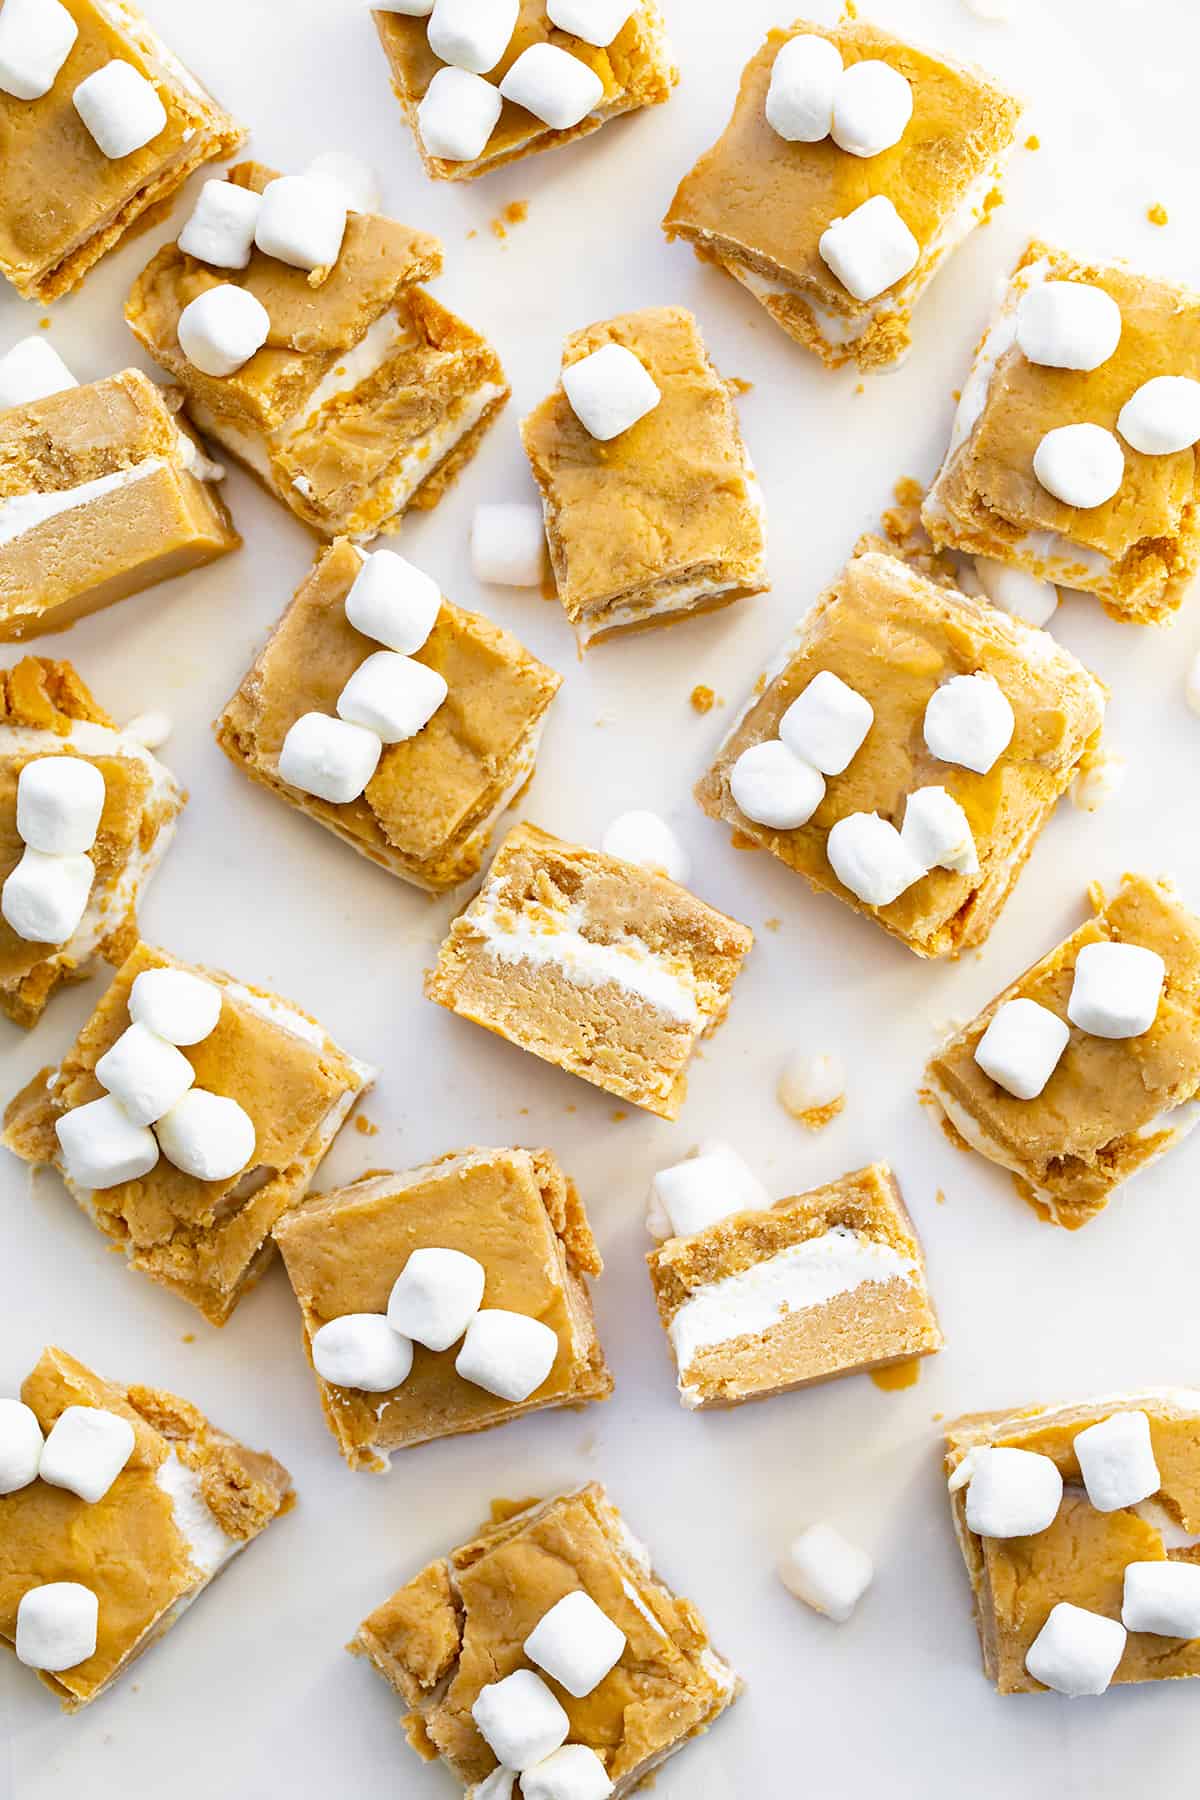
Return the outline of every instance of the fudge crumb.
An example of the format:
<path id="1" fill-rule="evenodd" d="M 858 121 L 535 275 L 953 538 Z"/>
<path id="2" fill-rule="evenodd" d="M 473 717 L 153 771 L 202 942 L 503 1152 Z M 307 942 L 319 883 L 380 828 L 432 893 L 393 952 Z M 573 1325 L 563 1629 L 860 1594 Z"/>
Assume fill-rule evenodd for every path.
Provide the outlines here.
<path id="1" fill-rule="evenodd" d="M 196 1333 L 184 1333 L 180 1341 L 185 1344 L 191 1344 L 196 1342 Z"/>
<path id="2" fill-rule="evenodd" d="M 776 917 L 771 917 L 764 921 L 764 928 L 773 932 L 777 932 L 781 927 L 782 922 L 780 918 Z"/>
<path id="3" fill-rule="evenodd" d="M 733 849 L 740 851 L 751 851 L 756 850 L 760 847 L 755 840 L 735 827 L 730 840 Z"/>
<path id="4" fill-rule="evenodd" d="M 1025 143 L 1026 150 L 1033 152 L 1038 151 L 1041 147 L 1041 139 L 1035 134 L 1030 134 Z"/>
<path id="5" fill-rule="evenodd" d="M 921 1366 L 921 1359 L 914 1357 L 890 1365 L 886 1367 L 870 1371 L 871 1378 L 876 1387 L 886 1392 L 899 1391 L 911 1388 L 917 1384 L 920 1378 Z"/>
<path id="6" fill-rule="evenodd" d="M 529 204 L 524 201 L 514 201 L 507 204 L 499 215 L 490 221 L 490 229 L 496 238 L 502 240 L 507 237 L 509 228 L 524 222 L 528 218 Z"/>
<path id="7" fill-rule="evenodd" d="M 865 383 L 861 381 L 856 385 L 854 392 L 855 395 L 862 395 L 865 391 Z"/>
<path id="8" fill-rule="evenodd" d="M 1169 221 L 1169 216 L 1165 207 L 1160 203 L 1155 203 L 1147 209 L 1146 216 L 1148 222 L 1158 227 L 1166 226 Z"/>
<path id="9" fill-rule="evenodd" d="M 936 1412 L 931 1415 L 932 1422 L 941 1422 L 945 1416 L 943 1412 Z"/>
<path id="10" fill-rule="evenodd" d="M 476 238 L 478 234 L 477 229 L 473 228 L 466 232 L 466 241 L 470 241 Z"/>
<path id="11" fill-rule="evenodd" d="M 379 1127 L 365 1115 L 360 1113 L 355 1116 L 355 1128 L 362 1136 L 372 1137 L 378 1134 Z"/>
<path id="12" fill-rule="evenodd" d="M 895 483 L 893 493 L 897 504 L 903 507 L 920 507 L 924 498 L 924 485 L 914 477 L 901 477 Z"/>
<path id="13" fill-rule="evenodd" d="M 696 685 L 690 695 L 690 704 L 695 711 L 700 714 L 707 714 L 713 707 L 716 702 L 716 696 L 714 690 L 706 685 Z"/>
<path id="14" fill-rule="evenodd" d="M 753 391 L 754 383 L 743 378 L 737 377 L 727 377 L 726 384 L 732 394 L 739 396 L 746 395 Z"/>
<path id="15" fill-rule="evenodd" d="M 617 1123 L 625 1121 L 629 1115 L 624 1109 L 615 1109 L 610 1115 L 612 1122 Z"/>
<path id="16" fill-rule="evenodd" d="M 47 317 L 38 321 L 38 330 L 48 331 L 51 327 L 51 319 Z"/>
<path id="17" fill-rule="evenodd" d="M 940 1188 L 936 1191 L 935 1198 L 935 1203 L 939 1205 L 945 1205 L 947 1202 L 944 1190 Z"/>
<path id="18" fill-rule="evenodd" d="M 519 1116 L 528 1116 L 529 1111 L 529 1107 L 521 1107 L 518 1111 Z"/>

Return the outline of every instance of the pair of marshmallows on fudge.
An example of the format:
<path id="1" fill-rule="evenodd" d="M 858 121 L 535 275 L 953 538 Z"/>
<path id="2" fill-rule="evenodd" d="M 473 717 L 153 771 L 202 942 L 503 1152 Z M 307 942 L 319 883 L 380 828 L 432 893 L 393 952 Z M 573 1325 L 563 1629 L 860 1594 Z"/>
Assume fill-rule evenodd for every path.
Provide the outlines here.
<path id="1" fill-rule="evenodd" d="M 223 1001 L 219 986 L 186 970 L 162 968 L 142 971 L 133 982 L 129 997 L 130 1024 L 95 1064 L 94 1075 L 105 1091 L 103 1097 L 66 1111 L 54 1125 L 68 1178 L 80 1189 L 96 1190 L 143 1178 L 155 1168 L 161 1152 L 180 1172 L 203 1182 L 228 1181 L 247 1166 L 256 1148 L 255 1124 L 236 1100 L 195 1086 L 195 1069 L 181 1049 L 203 1043 L 217 1026 Z"/>
<path id="2" fill-rule="evenodd" d="M 313 711 L 304 714 L 290 726 L 279 753 L 278 774 L 285 783 L 336 806 L 358 800 L 374 775 L 384 748 L 416 736 L 429 722 L 448 696 L 444 676 L 414 658 L 433 632 L 443 601 L 437 582 L 396 553 L 382 550 L 366 554 L 344 602 L 347 620 L 356 631 L 386 647 L 367 657 L 345 684 L 337 701 L 337 717 Z"/>
<path id="3" fill-rule="evenodd" d="M 154 84 L 127 60 L 114 59 L 95 70 L 75 87 L 72 98 L 75 110 L 98 149 L 108 160 L 119 160 L 146 146 L 162 132 L 168 123 L 166 110 Z M 50 92 L 78 36 L 78 26 L 71 12 L 57 0 L 6 0 L 0 15 L 0 91 L 25 102 L 40 99 Z"/>
<path id="4" fill-rule="evenodd" d="M 94 884 L 95 866 L 89 854 L 95 843 L 106 798 L 105 778 L 95 764 L 70 754 L 34 758 L 21 769 L 17 785 L 16 828 L 24 847 L 21 859 L 5 880 L 0 895 L 0 914 L 22 940 L 58 946 L 68 943 L 81 924 Z"/>

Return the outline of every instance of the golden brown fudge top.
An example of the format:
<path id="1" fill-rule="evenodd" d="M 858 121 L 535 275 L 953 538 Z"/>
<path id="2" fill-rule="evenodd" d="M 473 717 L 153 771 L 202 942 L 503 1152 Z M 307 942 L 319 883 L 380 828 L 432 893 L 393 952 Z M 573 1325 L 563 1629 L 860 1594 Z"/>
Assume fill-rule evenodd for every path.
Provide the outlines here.
<path id="1" fill-rule="evenodd" d="M 0 498 L 32 492 L 44 493 L 66 490 L 137 465 L 157 456 L 173 463 L 179 459 L 179 429 L 164 392 L 139 371 L 133 368 L 0 413 Z"/>

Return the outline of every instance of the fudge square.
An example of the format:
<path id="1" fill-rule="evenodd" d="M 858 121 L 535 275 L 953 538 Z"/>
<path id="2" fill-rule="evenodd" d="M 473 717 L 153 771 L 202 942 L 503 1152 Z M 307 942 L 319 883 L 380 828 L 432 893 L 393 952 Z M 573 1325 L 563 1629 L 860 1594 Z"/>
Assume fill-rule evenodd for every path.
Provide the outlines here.
<path id="1" fill-rule="evenodd" d="M 283 1215 L 274 1235 L 301 1309 L 306 1349 L 314 1368 L 325 1416 L 343 1457 L 353 1469 L 387 1470 L 389 1453 L 440 1437 L 482 1430 L 540 1408 L 583 1405 L 610 1396 L 613 1384 L 596 1332 L 587 1280 L 603 1268 L 578 1191 L 547 1150 L 470 1149 L 403 1173 L 374 1176 L 309 1200 Z M 363 1389 L 323 1378 L 313 1343 L 324 1327 L 349 1315 L 389 1316 L 404 1328 L 405 1283 L 390 1310 L 389 1300 L 416 1253 L 425 1252 L 409 1270 L 408 1286 L 426 1291 L 420 1268 L 468 1257 L 481 1284 L 479 1299 L 451 1323 L 455 1338 L 421 1326 L 441 1347 L 411 1340 L 411 1369 L 391 1390 Z M 520 1386 L 546 1371 L 520 1401 L 506 1398 L 457 1372 L 455 1348 L 477 1314 L 486 1323 L 492 1310 L 539 1322 L 546 1345 L 543 1359 Z"/>
<path id="2" fill-rule="evenodd" d="M 765 1210 L 739 1211 L 692 1235 L 672 1237 L 646 1257 L 658 1309 L 675 1360 L 681 1401 L 690 1410 L 733 1405 L 939 1351 L 944 1344 L 927 1288 L 923 1251 L 890 1168 L 875 1164 Z"/>
<path id="3" fill-rule="evenodd" d="M 0 1142 L 33 1165 L 54 1165 L 84 1212 L 124 1253 L 128 1264 L 191 1303 L 213 1324 L 224 1324 L 244 1293 L 262 1276 L 276 1250 L 269 1232 L 285 1210 L 305 1194 L 319 1164 L 375 1072 L 338 1047 L 317 1022 L 287 1002 L 210 968 L 195 969 L 146 944 L 137 945 L 59 1066 L 42 1070 L 8 1105 Z M 168 1055 L 174 1038 L 190 1072 Z M 160 1113 L 154 1095 L 176 1101 Z M 98 1072 L 98 1063 L 120 1045 L 117 1055 Z M 176 980 L 164 984 L 158 971 L 173 971 Z M 127 1042 L 134 1017 L 142 1029 Z M 104 1109 L 76 1116 L 100 1100 Z"/>
<path id="4" fill-rule="evenodd" d="M 750 929 L 711 908 L 683 888 L 630 862 L 564 841 L 529 824 L 520 824 L 504 838 L 477 896 L 454 922 L 426 982 L 427 997 L 549 1062 L 663 1118 L 675 1119 L 687 1094 L 686 1067 L 699 1039 L 715 1031 L 725 1017 L 742 961 L 754 943 Z"/>
<path id="5" fill-rule="evenodd" d="M 442 893 L 477 872 L 496 821 L 531 780 L 543 729 L 562 677 L 526 651 L 512 634 L 443 599 L 426 640 L 412 654 L 446 683 L 446 698 L 423 727 L 402 741 L 387 743 L 363 792 L 348 801 L 331 801 L 295 786 L 281 775 L 281 753 L 290 728 L 309 712 L 334 714 L 346 683 L 379 647 L 350 623 L 345 602 L 369 559 L 345 538 L 321 556 L 215 725 L 217 741 L 235 766 L 343 839 L 361 854 L 421 889 Z M 411 567 L 397 575 L 433 587 Z"/>
<path id="6" fill-rule="evenodd" d="M 1108 1685 L 1200 1675 L 1200 1390 L 1163 1387 L 1074 1403 L 965 1415 L 947 1427 L 945 1463 L 954 1525 L 972 1587 L 985 1671 L 1001 1694 L 1038 1692 L 1099 1693 Z M 1091 1647 L 1098 1663 L 1085 1683 L 1061 1656 L 1064 1637 Z M 1027 1462 L 991 1463 L 990 1451 L 1024 1452 Z"/>
<path id="7" fill-rule="evenodd" d="M 429 177 L 444 180 L 468 180 L 525 156 L 586 136 L 620 114 L 666 102 L 679 79 L 660 8 L 651 0 L 639 0 L 630 7 L 564 7 L 542 0 L 521 0 L 512 34 L 495 37 L 492 21 L 481 21 L 478 45 L 440 43 L 457 63 L 452 77 L 441 80 L 448 66 L 430 38 L 429 6 L 374 10 L 375 26 L 388 61 L 393 85 Z M 590 10 L 588 39 L 554 25 L 551 14 L 581 16 Z M 537 81 L 537 64 L 549 46 L 558 54 L 543 67 L 549 81 Z M 611 17 L 627 15 L 612 33 Z M 536 56 L 512 73 L 531 49 Z M 531 110 L 525 101 L 542 104 L 544 113 Z"/>
<path id="8" fill-rule="evenodd" d="M 497 1767 L 497 1758 L 472 1711 L 478 1706 L 486 1719 L 508 1711 L 503 1683 L 519 1671 L 545 1710 L 556 1724 L 550 1738 L 589 1748 L 603 1765 L 586 1792 L 621 1797 L 636 1788 L 663 1762 L 708 1728 L 741 1693 L 742 1681 L 712 1646 L 704 1620 L 693 1603 L 674 1594 L 653 1571 L 649 1551 L 637 1540 L 601 1486 L 596 1484 L 522 1507 L 499 1501 L 472 1539 L 426 1568 L 364 1620 L 348 1649 L 367 1658 L 410 1708 L 404 1723 L 411 1745 L 425 1759 L 441 1758 L 473 1796 L 490 1798 L 491 1788 L 479 1787 Z M 550 1611 L 569 1599 L 568 1615 L 587 1613 L 591 1640 L 603 1633 L 604 1656 L 588 1670 L 563 1667 L 546 1642 L 558 1621 L 540 1636 L 538 1675 L 526 1645 Z"/>
<path id="9" fill-rule="evenodd" d="M 680 238 L 740 282 L 786 332 L 834 367 L 852 360 L 865 370 L 894 364 L 908 349 L 913 308 L 938 267 L 999 201 L 997 186 L 1014 143 L 1020 104 L 981 71 L 954 64 L 895 39 L 865 22 L 848 19 L 832 30 L 800 20 L 786 30 L 773 30 L 743 73 L 735 109 L 724 134 L 682 181 L 663 223 L 668 238 Z M 789 129 L 776 104 L 786 100 L 787 64 L 804 38 L 818 38 L 834 46 L 832 101 L 827 87 L 823 118 L 834 126 L 817 141 L 799 141 L 776 130 L 768 115 Z M 891 130 L 852 96 L 855 67 L 883 63 L 902 79 Z M 846 81 L 846 127 L 839 129 L 839 87 Z M 814 137 L 820 124 L 794 127 Z M 858 143 L 853 153 L 834 137 Z"/>
<path id="10" fill-rule="evenodd" d="M 549 549 L 559 597 L 582 646 L 615 633 L 655 626 L 724 605 L 767 587 L 764 504 L 739 428 L 731 390 L 711 364 L 693 316 L 679 307 L 640 310 L 576 332 L 565 342 L 564 371 L 615 345 L 636 358 L 660 395 L 652 409 L 611 441 L 591 435 L 562 386 L 522 423 L 523 442 L 542 495 Z"/>
<path id="11" fill-rule="evenodd" d="M 395 529 L 406 508 L 432 509 L 472 455 L 509 396 L 508 384 L 496 353 L 488 341 L 418 285 L 442 271 L 442 246 L 437 239 L 379 215 L 350 212 L 331 265 L 307 270 L 246 244 L 244 268 L 210 265 L 175 244 L 164 245 L 135 283 L 126 306 L 127 322 L 150 356 L 182 386 L 196 422 L 320 536 L 368 536 Z M 246 345 L 242 362 L 226 375 L 206 373 L 182 349 L 178 330 L 184 310 L 216 288 L 239 287 L 265 310 L 268 320 Z M 226 179 L 247 196 L 260 196 L 279 178 L 274 170 L 250 161 L 229 170 Z M 305 210 L 329 206 L 317 182 L 307 182 Z M 305 190 L 305 178 L 290 177 L 291 193 Z"/>
<path id="12" fill-rule="evenodd" d="M 133 368 L 0 412 L 0 640 L 14 640 L 65 629 L 81 617 L 228 553 L 241 544 L 216 484 L 223 471 L 205 458 L 193 438 L 179 426 L 170 396 Z"/>
<path id="13" fill-rule="evenodd" d="M 147 1648 L 164 1635 L 221 1570 L 295 1501 L 290 1475 L 273 1457 L 247 1448 L 215 1427 L 188 1401 L 152 1387 L 109 1382 L 60 1349 L 50 1347 L 21 1386 L 21 1401 L 1 1402 L 21 1467 L 6 1465 L 5 1491 L 0 1496 L 0 1637 L 71 1713 L 99 1698 Z"/>
<path id="14" fill-rule="evenodd" d="M 940 586 L 868 539 L 796 629 L 696 789 L 698 804 L 823 889 L 866 913 L 921 957 L 951 956 L 986 939 L 1055 804 L 1100 739 L 1105 699 L 1104 689 L 1053 637 L 945 584 Z M 1001 727 L 982 755 L 945 722 L 961 703 L 978 725 L 995 711 Z"/>
<path id="15" fill-rule="evenodd" d="M 1200 561 L 1200 480 L 1190 426 L 1179 436 L 1163 436 L 1153 411 L 1173 378 L 1200 379 L 1200 292 L 1160 278 L 1138 274 L 1122 263 L 1085 261 L 1036 241 L 1029 246 L 978 349 L 958 406 L 949 448 L 923 509 L 923 521 L 935 543 L 1000 561 L 1035 577 L 1095 594 L 1113 617 L 1140 623 L 1160 622 L 1177 609 Z M 1063 470 L 1044 460 L 1085 429 L 1111 468 L 1089 493 L 1063 481 Z"/>
<path id="16" fill-rule="evenodd" d="M 1200 1092 L 1200 919 L 1185 908 L 1171 883 L 1132 874 L 1109 900 L 1097 885 L 1089 891 L 1096 915 L 1014 981 L 975 1020 L 948 1039 L 927 1064 L 923 1096 L 954 1142 L 1011 1171 L 1018 1191 L 1046 1220 L 1069 1229 L 1081 1228 L 1102 1211 L 1120 1184 L 1179 1144 L 1200 1116 L 1194 1097 Z M 1147 1008 L 1138 1019 L 1097 1014 L 1088 962 L 1104 984 L 1106 949 L 1097 959 L 1094 946 L 1131 946 L 1143 954 L 1132 959 L 1138 985 L 1148 981 Z M 1011 1064 L 1002 1039 L 1014 1029 L 1033 1038 L 1034 1075 L 1018 1045 L 1019 1061 Z M 981 1041 L 1004 1011 L 986 1047 Z M 1005 1088 L 983 1065 L 1013 1084 Z M 1119 962 L 1109 981 L 1123 979 Z"/>

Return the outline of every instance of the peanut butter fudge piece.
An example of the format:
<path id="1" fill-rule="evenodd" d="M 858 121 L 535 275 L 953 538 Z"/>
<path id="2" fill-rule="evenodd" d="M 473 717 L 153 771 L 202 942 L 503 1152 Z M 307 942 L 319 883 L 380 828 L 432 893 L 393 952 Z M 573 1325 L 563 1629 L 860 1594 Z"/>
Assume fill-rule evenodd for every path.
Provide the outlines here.
<path id="1" fill-rule="evenodd" d="M 47 1437 L 42 1479 L 31 1469 L 26 1483 L 0 1496 L 0 1639 L 29 1661 L 29 1617 L 44 1602 L 90 1607 L 94 1635 L 89 1653 L 64 1667 L 57 1656 L 38 1656 L 30 1664 L 68 1713 L 94 1701 L 169 1629 L 222 1569 L 295 1501 L 289 1472 L 271 1456 L 248 1449 L 210 1423 L 194 1405 L 160 1389 L 108 1382 L 60 1349 L 46 1349 L 20 1390 L 35 1453 L 40 1433 Z M 76 1425 L 103 1428 L 118 1444 L 109 1466 L 96 1473 L 87 1445 L 62 1443 Z M 67 1594 L 53 1592 L 57 1584 L 72 1584 Z"/>
<path id="2" fill-rule="evenodd" d="M 79 758 L 102 777 L 103 799 L 93 841 L 86 854 L 95 869 L 78 923 L 64 943 L 49 944 L 26 937 L 0 915 L 0 1006 L 18 1025 L 33 1026 L 58 986 L 90 975 L 99 956 L 119 965 L 137 942 L 137 904 L 171 842 L 186 797 L 170 771 L 154 757 L 135 731 L 120 728 L 99 707 L 71 664 L 30 656 L 0 674 L 0 886 L 6 883 L 26 855 L 18 820 L 18 788 L 25 768 L 58 757 Z"/>
<path id="3" fill-rule="evenodd" d="M 1200 561 L 1200 492 L 1194 443 L 1152 442 L 1139 431 L 1133 400 L 1151 383 L 1174 377 L 1200 380 L 1200 292 L 1115 262 L 1091 262 L 1035 241 L 1026 251 L 964 383 L 945 460 L 923 508 L 923 520 L 935 543 L 1000 562 L 1040 579 L 1093 593 L 1113 617 L 1140 623 L 1160 622 L 1177 609 Z M 1057 488 L 1062 482 L 1040 462 L 1049 434 L 1085 427 L 1114 467 L 1103 489 L 1055 492 L 1040 479 L 1036 463 Z M 1083 335 L 1047 337 L 1048 313 L 1081 307 L 1089 309 Z"/>
<path id="4" fill-rule="evenodd" d="M 545 0 L 520 0 L 516 25 L 506 43 L 482 43 L 491 23 L 482 23 L 478 56 L 468 55 L 446 81 L 437 82 L 448 66 L 430 41 L 430 18 L 382 8 L 374 10 L 376 27 L 390 67 L 392 83 L 429 177 L 441 180 L 468 180 L 518 159 L 584 137 L 621 114 L 666 102 L 680 79 L 656 0 L 638 0 L 616 33 L 603 45 L 554 26 Z M 550 78 L 555 100 L 567 103 L 566 112 L 549 105 L 549 121 L 508 96 L 512 67 L 533 48 L 541 57 L 547 45 L 579 65 L 575 70 L 564 64 Z M 521 79 L 530 66 L 526 63 L 515 79 L 527 98 L 533 98 Z M 487 83 L 474 70 L 482 60 Z"/>
<path id="5" fill-rule="evenodd" d="M 1174 1679 L 1200 1674 L 1200 1639 L 1163 1630 L 1183 1620 L 1153 1619 L 1137 1603 L 1138 1583 L 1148 1575 L 1157 1590 L 1177 1570 L 1200 1564 L 1200 1390 L 1163 1387 L 1076 1403 L 965 1415 L 947 1428 L 945 1468 L 950 1484 L 953 1521 L 973 1590 L 985 1671 L 1001 1694 L 1041 1692 L 1050 1684 L 1065 1692 L 1101 1692 L 1106 1684 Z M 1112 1644 L 1099 1680 L 1090 1686 L 1037 1679 L 1032 1670 L 1053 1674 L 1053 1662 L 1035 1648 L 1056 1608 L 1081 1609 L 1104 1641 Z M 973 1474 L 989 1482 L 988 1458 L 996 1450 L 1010 1453 L 1009 1469 L 995 1463 L 996 1488 L 1029 1480 L 1034 1470 L 1011 1464 L 1011 1452 L 1027 1453 L 1050 1482 L 1049 1502 L 1038 1518 L 1005 1520 L 991 1495 L 985 1511 Z M 1099 1449 L 1121 1445 L 1119 1474 L 1144 1475 L 1122 1494 L 1100 1492 L 1089 1444 Z M 1042 1526 L 1012 1536 L 986 1535 L 979 1527 L 1004 1528 Z M 1182 1581 L 1194 1594 L 1200 1571 Z M 1099 1427 L 1100 1438 L 1084 1436 Z"/>
<path id="6" fill-rule="evenodd" d="M 866 913 L 922 957 L 949 956 L 985 941 L 1053 807 L 1099 742 L 1106 696 L 1100 684 L 1053 638 L 985 602 L 933 581 L 868 539 L 786 642 L 695 791 L 707 815 L 727 822 L 821 889 Z M 987 747 L 977 756 L 976 726 L 986 727 Z M 955 715 L 947 731 L 943 708 Z"/>
<path id="7" fill-rule="evenodd" d="M 478 895 L 453 924 L 426 983 L 427 997 L 569 1072 L 666 1119 L 676 1118 L 686 1096 L 686 1066 L 699 1039 L 715 1031 L 726 1015 L 737 974 L 754 941 L 752 932 L 662 876 L 522 823 L 505 836 Z"/>
<path id="8" fill-rule="evenodd" d="M 548 543 L 558 594 L 582 646 L 615 633 L 665 624 L 766 589 L 765 508 L 740 431 L 730 388 L 710 362 L 694 317 L 681 308 L 663 307 L 627 314 L 572 334 L 565 343 L 564 370 L 615 344 L 636 357 L 660 393 L 654 408 L 612 441 L 594 437 L 578 416 L 562 386 L 522 423 L 522 438 L 543 498 Z"/>
<path id="9" fill-rule="evenodd" d="M 348 621 L 346 600 L 365 565 L 364 554 L 343 538 L 321 556 L 215 725 L 218 743 L 235 765 L 384 868 L 418 886 L 437 893 L 458 885 L 478 870 L 495 822 L 531 780 L 547 713 L 562 681 L 558 674 L 526 651 L 515 636 L 444 599 L 428 637 L 413 653 L 419 662 L 445 679 L 446 698 L 422 729 L 402 741 L 386 744 L 364 792 L 348 802 L 331 802 L 289 783 L 280 773 L 280 753 L 292 725 L 311 711 L 333 715 L 345 684 L 378 646 Z"/>
<path id="10" fill-rule="evenodd" d="M 911 46 L 858 19 L 847 19 L 833 29 L 800 20 L 787 29 L 773 29 L 743 74 L 734 112 L 723 136 L 683 180 L 663 223 L 669 238 L 681 237 L 742 284 L 787 333 L 835 368 L 851 360 L 866 370 L 894 364 L 909 349 L 912 309 L 937 269 L 1000 200 L 997 187 L 1015 140 L 1020 104 L 987 75 Z M 884 63 L 908 84 L 912 111 L 901 135 L 876 154 L 849 151 L 831 134 L 814 142 L 786 139 L 769 120 L 767 107 L 777 60 L 792 56 L 788 47 L 807 35 L 834 45 L 847 75 L 861 62 Z M 837 88 L 831 121 L 837 130 Z"/>
<path id="11" fill-rule="evenodd" d="M 357 1100 L 372 1084 L 374 1071 L 339 1048 L 316 1021 L 286 1001 L 210 968 L 194 969 L 143 943 L 134 948 L 96 1010 L 58 1066 L 42 1070 L 8 1105 L 2 1143 L 27 1163 L 55 1166 L 82 1209 L 123 1251 L 129 1265 L 192 1303 L 212 1324 L 223 1324 L 275 1255 L 270 1232 L 284 1211 L 304 1196 L 321 1161 Z M 131 990 L 150 971 L 174 971 L 199 977 L 213 988 L 215 1022 L 199 1041 L 182 1040 L 178 1053 L 191 1064 L 193 1081 L 165 1120 L 150 1109 L 150 1123 L 139 1130 L 113 1092 L 117 1076 L 96 1066 L 127 1034 L 135 1015 L 145 1028 L 146 1006 Z M 242 1160 L 230 1172 L 217 1174 L 216 1148 L 224 1149 L 230 1126 Z M 107 1097 L 100 1114 L 75 1115 Z"/>
<path id="12" fill-rule="evenodd" d="M 687 1409 L 730 1406 L 938 1351 L 944 1342 L 928 1293 L 922 1248 L 890 1168 L 877 1163 L 765 1210 L 739 1211 L 692 1235 L 672 1237 L 646 1257 L 659 1311 L 677 1367 L 680 1398 Z"/>
<path id="13" fill-rule="evenodd" d="M 442 271 L 440 241 L 379 215 L 351 212 L 333 265 L 311 271 L 290 265 L 254 245 L 244 268 L 214 267 L 174 244 L 164 245 L 135 283 L 126 306 L 127 321 L 144 348 L 183 388 L 196 421 L 314 531 L 330 539 L 342 533 L 363 538 L 396 528 L 407 507 L 432 508 L 472 455 L 509 396 L 507 381 L 495 351 L 485 338 L 442 306 L 418 284 Z M 264 308 L 270 322 L 264 345 L 227 376 L 212 375 L 195 366 L 179 343 L 178 327 L 183 310 L 214 288 L 238 287 Z M 260 196 L 278 177 L 275 171 L 250 161 L 229 170 L 227 179 L 244 192 Z"/>
<path id="14" fill-rule="evenodd" d="M 593 1483 L 571 1493 L 518 1507 L 499 1501 L 472 1540 L 430 1565 L 367 1617 L 348 1648 L 367 1658 L 410 1709 L 404 1723 L 412 1747 L 426 1760 L 440 1757 L 473 1797 L 497 1766 L 497 1758 L 472 1715 L 482 1693 L 519 1671 L 534 1679 L 533 1660 L 524 1648 L 548 1613 L 569 1596 L 585 1595 L 625 1639 L 619 1657 L 592 1689 L 578 1697 L 539 1662 L 550 1695 L 565 1715 L 564 1737 L 593 1751 L 603 1764 L 615 1800 L 637 1788 L 657 1767 L 707 1729 L 741 1692 L 741 1680 L 713 1648 L 703 1619 L 693 1603 L 674 1594 L 652 1570 L 650 1554 L 634 1536 L 602 1487 Z"/>

